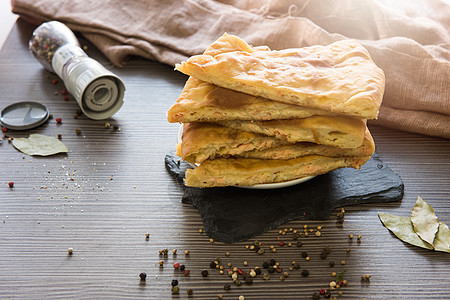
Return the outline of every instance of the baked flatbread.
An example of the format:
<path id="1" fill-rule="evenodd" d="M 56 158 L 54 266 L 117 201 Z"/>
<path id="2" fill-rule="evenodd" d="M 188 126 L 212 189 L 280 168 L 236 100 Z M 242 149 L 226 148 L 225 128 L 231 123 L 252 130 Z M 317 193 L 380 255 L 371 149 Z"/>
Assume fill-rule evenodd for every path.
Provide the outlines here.
<path id="1" fill-rule="evenodd" d="M 377 118 L 379 108 L 381 104 L 385 82 L 384 72 L 375 65 L 366 49 L 355 41 L 349 40 L 341 40 L 327 46 L 315 46 L 293 49 L 264 51 L 253 48 L 236 36 L 224 34 L 205 54 L 191 57 L 186 61 L 176 65 L 176 69 L 186 74 L 196 78 L 222 87 L 281 102 L 320 109 L 346 115 L 369 119 Z M 239 45 L 235 51 L 229 51 L 235 45 Z M 226 52 L 221 52 L 220 48 L 226 48 Z"/>
<path id="2" fill-rule="evenodd" d="M 368 129 L 366 129 L 364 140 L 361 146 L 354 148 L 341 148 L 305 142 L 295 143 L 291 143 L 275 138 L 249 132 L 241 131 L 209 123 L 187 123 L 183 125 L 183 134 L 180 142 L 177 146 L 177 155 L 189 163 L 201 163 L 207 159 L 225 158 L 234 157 L 264 159 L 290 159 L 302 156 L 315 155 L 321 155 L 333 157 L 350 157 L 370 156 L 374 153 L 375 147 L 372 137 Z"/>
<path id="3" fill-rule="evenodd" d="M 178 122 L 186 123 L 191 122 L 212 122 L 226 120 L 265 120 L 280 119 L 303 118 L 310 117 L 316 115 L 335 116 L 336 114 L 329 111 L 278 102 L 224 88 L 190 77 L 186 83 L 184 88 L 176 103 L 169 109 L 167 115 L 168 121 L 173 123 Z"/>
<path id="4" fill-rule="evenodd" d="M 366 124 L 365 120 L 343 117 L 314 116 L 309 118 L 299 119 L 281 120 L 259 121 L 241 121 L 237 120 L 231 121 L 221 121 L 217 124 L 240 130 L 253 132 L 275 137 L 292 143 L 301 142 L 311 142 L 324 145 L 328 145 L 343 148 L 352 148 L 359 147 L 363 142 L 366 129 Z"/>
<path id="5" fill-rule="evenodd" d="M 258 184 L 282 182 L 304 177 L 326 173 L 339 168 L 348 167 L 358 168 L 367 161 L 370 157 L 348 157 L 334 158 L 323 156 L 313 155 L 287 160 L 266 160 L 239 158 L 207 160 L 194 169 L 187 169 L 185 183 L 187 186 L 198 187 L 240 186 L 249 186 Z"/>
<path id="6" fill-rule="evenodd" d="M 187 162 L 194 163 L 200 163 L 207 159 L 240 155 L 246 151 L 267 149 L 284 145 L 288 145 L 290 143 L 275 138 L 246 131 L 241 131 L 209 123 L 185 123 L 183 126 L 183 132 L 181 142 L 177 146 L 177 155 Z"/>

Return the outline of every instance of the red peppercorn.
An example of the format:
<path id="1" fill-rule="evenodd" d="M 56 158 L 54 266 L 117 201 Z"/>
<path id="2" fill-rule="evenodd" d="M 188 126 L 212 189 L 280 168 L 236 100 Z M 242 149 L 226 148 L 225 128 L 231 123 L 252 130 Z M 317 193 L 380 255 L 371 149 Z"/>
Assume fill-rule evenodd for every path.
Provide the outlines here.
<path id="1" fill-rule="evenodd" d="M 188 276 L 190 274 L 190 270 L 186 269 L 184 272 L 184 276 Z"/>
<path id="2" fill-rule="evenodd" d="M 59 82 L 58 81 L 57 79 L 53 79 L 52 82 L 53 85 L 55 85 Z"/>
<path id="3" fill-rule="evenodd" d="M 69 100 L 69 97 L 68 96 L 64 96 L 64 100 L 67 101 Z"/>
<path id="4" fill-rule="evenodd" d="M 14 186 L 14 182 L 12 181 L 11 180 L 8 184 L 10 188 L 13 188 Z"/>
<path id="5" fill-rule="evenodd" d="M 326 294 L 325 293 L 325 289 L 320 289 L 319 293 L 322 295 Z"/>
<path id="6" fill-rule="evenodd" d="M 2 132 L 7 132 L 8 129 L 5 127 L 3 127 L 1 128 Z"/>
<path id="7" fill-rule="evenodd" d="M 58 123 L 62 123 L 62 119 L 60 118 L 56 118 L 56 122 Z"/>
<path id="8" fill-rule="evenodd" d="M 173 265 L 174 269 L 179 269 L 180 265 L 180 263 L 179 262 L 175 262 Z"/>
<path id="9" fill-rule="evenodd" d="M 341 286 L 343 285 L 343 281 L 341 280 L 340 280 L 336 283 Z"/>
<path id="10" fill-rule="evenodd" d="M 283 247 L 285 244 L 283 241 L 280 241 L 279 244 L 279 246 Z"/>
<path id="11" fill-rule="evenodd" d="M 67 93 L 67 90 L 62 90 L 61 93 L 63 95 L 67 95 L 68 91 Z"/>

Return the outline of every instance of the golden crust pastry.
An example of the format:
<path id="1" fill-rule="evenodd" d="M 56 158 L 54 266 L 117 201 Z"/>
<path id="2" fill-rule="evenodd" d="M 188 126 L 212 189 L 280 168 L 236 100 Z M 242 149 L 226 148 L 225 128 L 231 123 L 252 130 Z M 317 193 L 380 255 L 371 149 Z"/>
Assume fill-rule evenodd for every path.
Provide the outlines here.
<path id="1" fill-rule="evenodd" d="M 372 156 L 375 150 L 375 145 L 372 136 L 367 128 L 363 144 L 356 148 L 340 148 L 332 146 L 322 145 L 313 143 L 303 142 L 291 144 L 265 149 L 257 149 L 245 152 L 239 155 L 240 157 L 262 159 L 282 159 L 282 160 L 311 155 L 320 155 L 332 157 L 351 157 Z"/>
<path id="2" fill-rule="evenodd" d="M 177 70 L 201 80 L 229 89 L 281 102 L 320 109 L 346 115 L 369 119 L 373 119 L 377 117 L 384 90 L 385 81 L 384 72 L 374 64 L 365 48 L 353 40 L 341 40 L 327 46 L 315 46 L 293 49 L 264 51 L 251 47 L 238 37 L 225 34 L 210 47 L 211 51 L 206 50 L 204 55 L 193 56 L 183 63 L 175 65 Z M 239 45 L 235 51 L 230 51 L 234 45 Z M 220 52 L 222 45 L 225 50 Z"/>
<path id="3" fill-rule="evenodd" d="M 313 142 L 318 144 L 334 146 L 342 148 L 352 148 L 359 147 L 363 142 L 366 129 L 365 120 L 342 117 L 313 116 L 308 118 L 300 119 L 281 120 L 259 121 L 238 121 L 240 120 L 218 122 L 218 124 L 235 129 L 263 134 L 285 140 L 292 143 L 299 142 Z"/>
<path id="4" fill-rule="evenodd" d="M 315 175 L 326 173 L 339 168 L 348 167 L 358 168 L 367 161 L 370 157 L 344 157 L 334 158 L 330 157 L 313 155 L 314 156 L 306 156 L 288 160 L 266 160 L 239 158 L 207 160 L 196 168 L 187 170 L 185 182 L 186 186 L 200 187 L 239 186 L 249 186 L 258 184 L 282 182 Z"/>
<path id="5" fill-rule="evenodd" d="M 194 163 L 200 163 L 207 159 L 230 156 L 235 155 L 239 155 L 247 151 L 265 149 L 289 144 L 284 141 L 246 131 L 241 131 L 209 123 L 185 123 L 183 126 L 183 132 L 181 142 L 177 147 L 177 155 L 187 162 Z"/>
<path id="6" fill-rule="evenodd" d="M 273 101 L 264 98 L 242 93 L 221 87 L 190 77 L 186 83 L 181 94 L 174 105 L 167 112 L 168 121 L 173 123 L 178 122 L 186 123 L 191 122 L 210 122 L 226 120 L 264 120 L 281 119 L 304 118 L 316 115 L 335 116 L 336 114 L 328 111 Z"/>
<path id="7" fill-rule="evenodd" d="M 342 148 L 305 142 L 295 143 L 291 143 L 275 138 L 249 132 L 241 131 L 209 123 L 188 123 L 183 125 L 183 133 L 181 141 L 177 146 L 177 155 L 187 162 L 194 163 L 201 163 L 207 159 L 226 158 L 233 157 L 267 159 L 290 159 L 302 156 L 315 155 L 321 155 L 333 157 L 354 156 L 370 156 L 374 153 L 375 147 L 372 137 L 368 129 L 366 129 L 364 140 L 361 146 L 354 148 Z"/>

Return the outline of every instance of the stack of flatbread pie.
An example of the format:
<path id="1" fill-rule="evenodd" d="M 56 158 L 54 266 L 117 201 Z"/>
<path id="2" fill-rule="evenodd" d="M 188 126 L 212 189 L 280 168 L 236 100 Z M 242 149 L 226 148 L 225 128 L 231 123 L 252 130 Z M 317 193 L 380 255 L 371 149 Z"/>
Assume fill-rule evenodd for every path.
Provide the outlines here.
<path id="1" fill-rule="evenodd" d="M 322 174 L 343 167 L 360 168 L 374 152 L 375 146 L 365 120 L 376 118 L 383 96 L 385 79 L 383 71 L 375 65 L 366 49 L 354 41 L 344 40 L 325 46 L 316 46 L 275 51 L 265 47 L 252 47 L 237 36 L 224 34 L 201 55 L 193 56 L 186 61 L 176 65 L 176 69 L 190 76 L 176 103 L 168 111 L 168 121 L 183 123 L 181 142 L 177 145 L 177 154 L 184 160 L 197 166 L 186 172 L 185 185 L 197 187 L 243 186 L 290 181 L 295 179 Z"/>

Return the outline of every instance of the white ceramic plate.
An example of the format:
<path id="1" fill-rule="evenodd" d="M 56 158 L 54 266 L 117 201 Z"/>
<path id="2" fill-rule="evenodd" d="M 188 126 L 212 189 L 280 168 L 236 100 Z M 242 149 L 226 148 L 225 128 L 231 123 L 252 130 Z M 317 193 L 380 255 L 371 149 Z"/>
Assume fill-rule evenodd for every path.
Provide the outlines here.
<path id="1" fill-rule="evenodd" d="M 274 189 L 287 187 L 302 183 L 308 181 L 317 176 L 307 176 L 309 177 L 298 178 L 298 179 L 282 182 L 276 183 L 260 184 L 249 186 L 236 186 L 240 188 L 253 189 Z M 178 132 L 178 142 L 180 143 L 182 139 L 183 125 L 182 123 L 181 125 Z M 194 167 L 196 166 L 194 165 L 190 164 Z"/>

